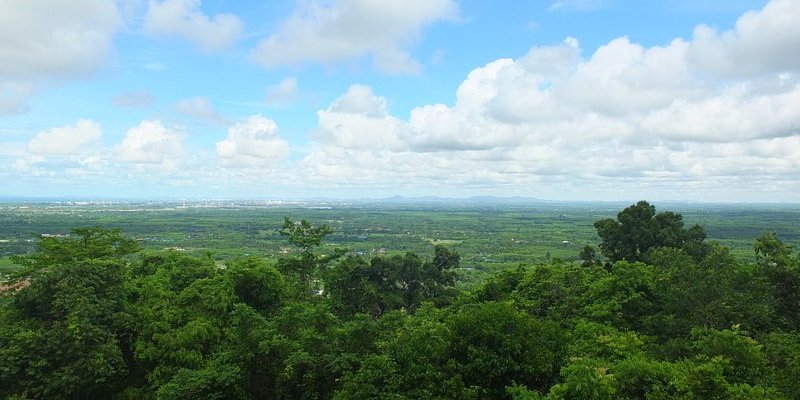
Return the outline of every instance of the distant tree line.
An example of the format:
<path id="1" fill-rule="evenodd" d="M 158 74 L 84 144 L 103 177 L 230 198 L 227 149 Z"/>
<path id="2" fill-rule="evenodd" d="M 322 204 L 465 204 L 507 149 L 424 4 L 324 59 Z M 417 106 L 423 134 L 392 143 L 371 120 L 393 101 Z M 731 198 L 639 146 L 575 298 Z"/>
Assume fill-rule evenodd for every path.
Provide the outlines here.
<path id="1" fill-rule="evenodd" d="M 118 230 L 77 228 L 69 238 L 41 238 L 36 253 L 14 259 L 23 268 L 0 293 L 0 397 L 12 399 L 679 399 L 800 399 L 800 257 L 769 231 L 755 240 L 755 262 L 740 262 L 718 243 L 706 242 L 702 226 L 685 227 L 680 213 L 660 212 L 644 201 L 622 210 L 616 218 L 596 221 L 600 252 L 590 245 L 580 251 L 581 262 L 555 261 L 497 271 L 479 283 L 457 289 L 458 253 L 437 245 L 429 255 L 412 254 L 367 258 L 322 245 L 331 228 L 286 218 L 280 232 L 295 249 L 272 263 L 256 257 L 233 258 L 221 264 L 208 257 L 193 257 L 176 251 L 148 252 Z"/>

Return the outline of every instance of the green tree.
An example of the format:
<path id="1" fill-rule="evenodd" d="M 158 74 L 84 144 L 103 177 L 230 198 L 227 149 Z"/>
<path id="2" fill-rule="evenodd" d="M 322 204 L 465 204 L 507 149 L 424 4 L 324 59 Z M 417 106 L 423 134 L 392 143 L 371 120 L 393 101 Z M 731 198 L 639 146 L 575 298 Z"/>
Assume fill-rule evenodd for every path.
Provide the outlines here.
<path id="1" fill-rule="evenodd" d="M 545 390 L 555 383 L 565 352 L 564 346 L 565 340 L 564 334 L 556 322 L 537 319 L 517 310 L 508 303 L 491 302 L 466 306 L 458 310 L 445 321 L 450 331 L 450 357 L 461 365 L 458 371 L 466 383 L 477 387 L 482 398 L 507 398 L 506 388 L 514 383 L 522 384 L 529 388 Z"/>
<path id="2" fill-rule="evenodd" d="M 364 258 L 351 256 L 341 260 L 334 265 L 326 272 L 325 283 L 325 292 L 329 298 L 333 310 L 339 315 L 348 316 L 358 313 L 364 313 L 377 316 L 386 311 L 399 306 L 400 300 L 392 293 L 383 292 L 384 278 L 381 271 L 376 271 Z"/>
<path id="3" fill-rule="evenodd" d="M 759 384 L 767 374 L 767 358 L 763 350 L 763 346 L 751 337 L 736 324 L 731 329 L 717 330 L 702 328 L 696 328 L 692 330 L 693 346 L 699 356 L 708 358 L 721 357 L 726 361 L 723 371 L 727 380 L 732 383 Z"/>
<path id="4" fill-rule="evenodd" d="M 584 307 L 590 300 L 587 295 L 592 283 L 608 275 L 608 271 L 597 266 L 588 268 L 583 267 L 574 263 L 565 263 L 561 262 L 548 265 L 538 265 L 525 270 L 522 276 L 518 278 L 513 275 L 514 281 L 519 280 L 508 296 L 517 305 L 537 317 L 563 321 L 567 321 L 584 313 Z M 502 298 L 506 296 L 496 296 Z"/>
<path id="5" fill-rule="evenodd" d="M 638 261 L 647 261 L 647 253 L 654 248 L 664 247 L 681 248 L 697 260 L 701 260 L 705 254 L 705 248 L 702 244 L 705 237 L 704 229 L 698 225 L 685 230 L 682 215 L 670 212 L 656 213 L 656 208 L 645 201 L 641 201 L 626 208 L 618 214 L 616 219 L 609 218 L 600 220 L 594 223 L 598 235 L 602 240 L 600 247 L 603 254 L 613 262 L 624 260 L 633 262 Z"/>
<path id="6" fill-rule="evenodd" d="M 283 277 L 278 271 L 263 260 L 255 257 L 232 259 L 226 262 L 226 274 L 231 278 L 235 294 L 245 303 L 257 310 L 267 314 L 277 311 L 284 301 L 286 294 L 286 289 Z"/>
<path id="7" fill-rule="evenodd" d="M 424 301 L 432 301 L 441 304 L 449 303 L 454 294 L 454 278 L 452 270 L 459 265 L 459 255 L 438 244 L 434 250 L 433 260 L 424 261 L 414 253 L 408 253 L 402 256 L 382 257 L 374 257 L 368 264 L 362 257 L 348 257 L 333 265 L 325 274 L 325 292 L 330 299 L 333 309 L 338 313 L 345 316 L 357 313 L 366 313 L 377 316 L 391 310 L 404 309 L 412 312 Z"/>
<path id="8" fill-rule="evenodd" d="M 586 305 L 583 309 L 583 316 L 594 321 L 608 323 L 620 328 L 640 330 L 648 319 L 660 310 L 659 298 L 656 296 L 653 266 L 641 263 L 632 263 L 625 261 L 620 261 L 614 264 L 610 273 L 599 277 L 590 283 L 586 296 Z"/>
<path id="9" fill-rule="evenodd" d="M 333 230 L 327 225 L 312 226 L 307 220 L 303 219 L 298 222 L 293 221 L 289 218 L 285 216 L 283 225 L 280 231 L 280 234 L 287 237 L 290 243 L 298 247 L 303 251 L 311 251 L 314 247 L 319 246 L 322 240 L 325 237 L 333 233 Z"/>
<path id="10" fill-rule="evenodd" d="M 796 332 L 789 333 L 781 332 L 773 332 L 759 339 L 763 345 L 763 349 L 766 356 L 772 369 L 772 375 L 770 379 L 788 398 L 796 399 L 800 397 L 800 333 Z"/>
<path id="11" fill-rule="evenodd" d="M 241 399 L 250 398 L 274 398 L 278 372 L 272 369 L 267 345 L 280 336 L 272 321 L 283 309 L 286 299 L 284 279 L 277 271 L 261 260 L 253 258 L 234 259 L 226 262 L 226 268 L 218 268 L 210 258 L 197 258 L 174 252 L 145 255 L 141 261 L 132 265 L 135 273 L 131 286 L 131 307 L 135 336 L 133 357 L 138 370 L 125 395 L 129 398 L 157 398 L 162 399 L 207 398 Z"/>
<path id="12" fill-rule="evenodd" d="M 285 216 L 283 225 L 280 231 L 281 235 L 286 236 L 289 243 L 299 249 L 299 254 L 280 258 L 278 264 L 278 269 L 284 274 L 297 280 L 301 297 L 306 297 L 312 294 L 321 267 L 340 257 L 343 253 L 339 249 L 330 255 L 318 255 L 315 250 L 325 237 L 333 233 L 329 225 L 312 225 L 305 219 L 296 222 Z"/>
<path id="13" fill-rule="evenodd" d="M 0 396 L 28 398 L 95 398 L 108 396 L 119 391 L 129 372 L 128 363 L 130 330 L 128 326 L 129 317 L 125 305 L 127 286 L 126 263 L 119 258 L 139 250 L 136 243 L 115 231 L 98 228 L 74 229 L 70 238 L 42 238 L 35 254 L 15 259 L 26 267 L 24 279 L 28 279 L 29 285 L 0 304 L 0 383 Z"/>
<path id="14" fill-rule="evenodd" d="M 582 266 L 587 267 L 597 264 L 601 264 L 600 258 L 594 246 L 587 245 L 582 248 L 579 254 L 580 259 L 582 260 Z"/>
<path id="15" fill-rule="evenodd" d="M 741 263 L 731 256 L 727 248 L 718 245 L 710 246 L 709 254 L 701 263 L 697 263 L 689 256 L 677 249 L 663 248 L 653 251 L 651 257 L 654 275 L 653 291 L 660 306 L 658 313 L 645 321 L 643 329 L 648 333 L 664 338 L 676 338 L 686 334 L 694 327 L 704 327 L 718 329 L 725 329 L 740 323 L 747 331 L 762 332 L 768 330 L 774 318 L 774 309 L 768 285 L 765 279 L 752 264 Z"/>
<path id="16" fill-rule="evenodd" d="M 107 229 L 99 227 L 91 227 L 89 228 L 75 228 L 71 230 L 71 236 L 65 238 L 59 237 L 41 237 L 37 243 L 37 251 L 30 255 L 13 257 L 14 262 L 25 267 L 22 274 L 29 274 L 41 269 L 58 265 L 62 265 L 72 262 L 90 259 L 105 259 L 118 258 L 141 251 L 138 242 L 123 235 L 119 229 Z"/>
<path id="17" fill-rule="evenodd" d="M 800 258 L 792 256 L 792 248 L 784 243 L 772 232 L 764 232 L 756 241 L 754 247 L 757 264 L 768 280 L 773 294 L 778 323 L 784 327 L 793 330 L 800 329 Z"/>

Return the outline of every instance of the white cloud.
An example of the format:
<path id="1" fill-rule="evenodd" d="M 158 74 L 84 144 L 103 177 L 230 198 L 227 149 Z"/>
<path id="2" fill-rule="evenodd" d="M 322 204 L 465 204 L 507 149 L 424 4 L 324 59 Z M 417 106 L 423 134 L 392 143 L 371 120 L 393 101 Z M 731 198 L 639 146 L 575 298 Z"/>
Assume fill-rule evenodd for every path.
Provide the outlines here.
<path id="1" fill-rule="evenodd" d="M 86 119 L 80 119 L 75 124 L 51 128 L 38 133 L 24 145 L 20 147 L 11 144 L 9 155 L 15 156 L 10 167 L 28 177 L 45 177 L 52 178 L 100 173 L 106 161 L 103 148 L 100 142 L 102 131 L 100 124 L 94 121 Z"/>
<path id="2" fill-rule="evenodd" d="M 120 27 L 121 22 L 115 3 L 110 0 L 86 1 L 56 0 L 40 0 L 10 1 L 6 0 L 0 6 L 0 40 L 3 44 L 0 48 L 0 76 L 26 79 L 33 77 L 66 77 L 85 76 L 92 73 L 104 62 L 111 47 L 114 33 Z"/>
<path id="3" fill-rule="evenodd" d="M 410 144 L 419 151 L 488 149 L 515 144 L 518 139 L 515 133 L 509 130 L 506 125 L 497 123 L 488 113 L 489 100 L 497 96 L 497 88 L 494 84 L 498 78 L 498 74 L 514 63 L 509 59 L 500 59 L 472 71 L 457 90 L 455 106 L 451 107 L 441 104 L 422 106 L 412 110 L 409 123 L 411 130 Z"/>
<path id="4" fill-rule="evenodd" d="M 227 124 L 228 120 L 226 117 L 214 110 L 208 97 L 193 97 L 180 100 L 175 104 L 175 110 L 180 113 L 214 124 Z"/>
<path id="5" fill-rule="evenodd" d="M 97 144 L 101 136 L 102 132 L 100 124 L 91 120 L 79 119 L 74 126 L 65 126 L 52 128 L 39 133 L 27 144 L 27 151 L 32 154 L 39 155 L 71 155 L 84 152 L 89 145 Z"/>
<path id="6" fill-rule="evenodd" d="M 691 40 L 677 39 L 664 46 L 645 47 L 622 37 L 609 42 L 584 59 L 576 39 L 568 38 L 561 44 L 534 48 L 518 59 L 498 59 L 472 71 L 457 89 L 455 103 L 422 105 L 411 110 L 407 121 L 387 113 L 385 98 L 375 95 L 369 87 L 355 85 L 326 109 L 318 112 L 318 136 L 314 148 L 298 165 L 315 184 L 342 187 L 384 187 L 392 184 L 463 191 L 496 189 L 497 193 L 546 195 L 562 198 L 572 191 L 649 196 L 680 197 L 683 190 L 690 196 L 720 200 L 736 200 L 714 197 L 728 189 L 757 197 L 764 193 L 775 194 L 778 183 L 800 178 L 800 65 L 792 64 L 785 48 L 764 44 L 777 54 L 761 54 L 763 63 L 757 68 L 744 64 L 740 74 L 721 69 L 716 72 L 698 56 L 717 61 L 717 52 L 696 53 L 697 45 L 709 43 L 696 34 Z M 756 18 L 761 25 L 785 16 L 773 10 L 785 2 L 778 0 L 740 18 L 736 32 Z M 734 55 L 751 45 L 744 33 L 722 34 L 715 48 Z M 793 35 L 795 27 L 774 21 L 781 28 L 758 40 L 779 42 Z"/>
<path id="7" fill-rule="evenodd" d="M 228 167 L 273 167 L 280 163 L 289 153 L 289 144 L 278 135 L 278 128 L 275 122 L 260 115 L 253 115 L 237 123 L 228 129 L 228 136 L 222 141 L 216 143 L 216 153 L 221 165 Z"/>
<path id="8" fill-rule="evenodd" d="M 201 12 L 201 0 L 150 0 L 148 10 L 145 17 L 144 26 L 145 31 L 153 35 L 176 36 L 193 42 L 205 51 L 214 51 L 228 48 L 240 37 L 243 30 L 243 24 L 239 18 L 232 14 L 217 14 L 210 17 Z"/>
<path id="9" fill-rule="evenodd" d="M 127 131 L 124 138 L 117 148 L 117 157 L 119 161 L 157 168 L 163 171 L 175 170 L 180 166 L 186 156 L 184 145 L 185 133 L 181 130 L 167 128 L 159 120 L 144 120 L 137 126 L 132 128 Z"/>
<path id="10" fill-rule="evenodd" d="M 386 115 L 386 109 L 387 103 L 385 98 L 374 95 L 371 87 L 359 84 L 354 84 L 349 87 L 346 93 L 333 102 L 328 111 L 333 112 L 351 114 L 361 114 L 373 117 L 382 117 Z"/>
<path id="11" fill-rule="evenodd" d="M 800 48 L 800 4 L 797 0 L 771 0 L 763 9 L 747 12 L 738 19 L 734 29 L 720 33 L 708 26 L 703 25 L 696 27 L 688 58 L 701 69 L 721 76 L 738 77 L 758 74 L 788 71 L 796 71 L 800 66 L 800 52 L 795 50 Z"/>
<path id="12" fill-rule="evenodd" d="M 289 77 L 283 79 L 276 85 L 267 88 L 265 100 L 269 104 L 273 105 L 290 103 L 296 100 L 297 96 L 297 79 L 294 77 Z"/>
<path id="13" fill-rule="evenodd" d="M 37 0 L 15 1 L 6 0 L 0 3 L 0 87 L 0 115 L 27 111 L 26 103 L 41 86 L 68 79 L 88 77 L 104 64 L 112 48 L 114 34 L 121 26 L 121 20 L 115 2 L 111 0 L 83 1 L 59 0 Z"/>
<path id="14" fill-rule="evenodd" d="M 202 149 L 185 144 L 186 134 L 182 128 L 169 128 L 157 120 L 145 120 L 128 130 L 120 142 L 113 146 L 103 146 L 100 141 L 101 135 L 99 123 L 89 120 L 79 120 L 73 125 L 51 128 L 38 133 L 26 143 L 8 142 L 0 144 L 0 171 L 15 171 L 18 187 L 36 187 L 46 185 L 52 189 L 59 185 L 68 190 L 76 189 L 75 195 L 84 195 L 80 188 L 88 187 L 106 194 L 114 192 L 111 188 L 150 187 L 156 183 L 164 186 L 187 185 L 199 185 L 210 183 L 208 179 L 215 176 L 219 179 L 220 174 L 214 171 L 212 155 Z"/>
<path id="15" fill-rule="evenodd" d="M 800 84 L 790 91 L 767 95 L 754 95 L 742 90 L 726 90 L 713 97 L 692 102 L 678 99 L 667 106 L 648 115 L 642 120 L 641 128 L 650 132 L 671 140 L 728 142 L 738 140 L 783 137 L 800 134 Z"/>
<path id="16" fill-rule="evenodd" d="M 403 146 L 402 137 L 405 124 L 396 118 L 387 114 L 385 98 L 374 95 L 370 87 L 363 85 L 352 85 L 345 94 L 335 100 L 327 110 L 322 110 L 317 113 L 319 118 L 318 139 L 325 143 L 346 148 L 379 150 L 384 149 L 396 149 Z"/>
<path id="17" fill-rule="evenodd" d="M 369 54 L 377 69 L 389 73 L 414 73 L 420 70 L 420 64 L 411 58 L 408 50 L 426 25 L 442 20 L 456 18 L 458 14 L 457 4 L 452 0 L 389 0 L 380 2 L 368 0 L 337 0 L 328 5 L 318 2 L 306 2 L 291 16 L 283 22 L 276 32 L 261 41 L 251 55 L 260 64 L 269 67 L 315 62 L 327 64 L 356 59 Z"/>

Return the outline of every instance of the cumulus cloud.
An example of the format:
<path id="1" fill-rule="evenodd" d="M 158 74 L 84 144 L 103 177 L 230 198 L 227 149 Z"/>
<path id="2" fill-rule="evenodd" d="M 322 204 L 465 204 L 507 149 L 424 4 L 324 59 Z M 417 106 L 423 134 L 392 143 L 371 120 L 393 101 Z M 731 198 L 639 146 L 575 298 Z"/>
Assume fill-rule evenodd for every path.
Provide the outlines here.
<path id="1" fill-rule="evenodd" d="M 27 145 L 27 151 L 32 154 L 39 155 L 68 155 L 77 154 L 85 151 L 87 146 L 98 143 L 102 133 L 100 124 L 91 120 L 83 119 L 79 119 L 74 126 L 65 126 L 52 128 L 38 133 Z"/>
<path id="2" fill-rule="evenodd" d="M 171 128 L 156 120 L 146 120 L 129 129 L 117 144 L 105 147 L 101 142 L 102 132 L 99 124 L 91 120 L 78 120 L 75 124 L 56 127 L 39 132 L 26 142 L 12 142 L 0 143 L 0 171 L 15 171 L 18 185 L 38 186 L 45 182 L 49 185 L 62 184 L 72 188 L 88 185 L 96 187 L 98 182 L 110 186 L 128 187 L 139 184 L 146 185 L 153 184 L 153 176 L 157 175 L 160 182 L 169 182 L 171 186 L 204 183 L 214 174 L 212 156 L 204 151 L 186 144 L 186 132 L 181 128 Z"/>
<path id="3" fill-rule="evenodd" d="M 275 122 L 260 115 L 253 115 L 229 127 L 226 139 L 216 143 L 216 154 L 221 165 L 228 167 L 268 167 L 278 165 L 289 153 L 289 144 L 278 135 L 278 127 Z"/>
<path id="4" fill-rule="evenodd" d="M 276 85 L 267 88 L 265 100 L 269 104 L 273 105 L 290 103 L 296 100 L 297 96 L 297 79 L 294 77 L 289 77 L 283 79 Z"/>
<path id="5" fill-rule="evenodd" d="M 164 126 L 160 120 L 144 120 L 137 126 L 132 128 L 127 131 L 122 141 L 117 148 L 117 159 L 123 162 L 145 166 L 150 166 L 164 170 L 173 170 L 179 167 L 185 156 L 184 141 L 185 133 L 179 129 L 171 129 Z"/>
<path id="6" fill-rule="evenodd" d="M 83 78 L 89 76 L 102 66 L 112 48 L 114 33 L 123 25 L 114 0 L 82 1 L 78 2 L 67 0 L 31 0 L 27 1 L 4 1 L 0 7 L 0 90 L 0 115 L 27 111 L 26 101 L 34 95 L 39 87 L 66 79 Z"/>
<path id="7" fill-rule="evenodd" d="M 214 124 L 227 124 L 228 120 L 226 117 L 214 110 L 208 97 L 193 97 L 179 100 L 174 107 L 177 112 Z"/>
<path id="8" fill-rule="evenodd" d="M 327 64 L 356 59 L 367 55 L 371 57 L 376 68 L 387 73 L 414 73 L 420 70 L 419 62 L 411 58 L 408 50 L 425 26 L 438 21 L 455 18 L 458 14 L 457 4 L 452 0 L 389 0 L 380 2 L 368 0 L 337 0 L 329 4 L 318 2 L 306 2 L 280 25 L 276 32 L 262 40 L 252 52 L 252 57 L 263 66 L 270 67 L 315 62 Z"/>
<path id="9" fill-rule="evenodd" d="M 218 14 L 211 16 L 205 15 L 201 10 L 201 0 L 150 0 L 144 23 L 144 30 L 153 35 L 158 35 L 179 37 L 193 42 L 202 49 L 208 51 L 216 51 L 230 47 L 240 36 L 243 30 L 243 24 L 239 18 L 232 14 Z"/>
<path id="10" fill-rule="evenodd" d="M 709 73 L 727 77 L 736 77 L 796 70 L 800 67 L 800 52 L 793 50 L 800 48 L 800 26 L 797 22 L 800 18 L 800 4 L 795 0 L 771 0 L 763 9 L 747 12 L 738 19 L 733 30 L 719 32 L 705 24 L 695 28 L 694 35 L 688 55 L 690 60 L 700 69 Z"/>
<path id="11" fill-rule="evenodd" d="M 49 177 L 65 176 L 74 177 L 100 173 L 106 161 L 103 148 L 100 142 L 102 131 L 100 124 L 94 121 L 86 119 L 80 119 L 73 125 L 67 125 L 55 127 L 38 132 L 28 142 L 17 145 L 11 143 L 2 145 L 10 150 L 6 155 L 12 156 L 10 166 L 15 171 L 24 173 L 26 177 Z M 0 154 L 1 160 L 4 154 Z"/>
<path id="12" fill-rule="evenodd" d="M 547 189 L 556 197 L 571 189 L 659 193 L 663 196 L 685 189 L 699 192 L 736 184 L 744 192 L 748 175 L 762 191 L 775 193 L 774 185 L 800 175 L 800 66 L 784 48 L 770 44 L 800 37 L 782 18 L 795 12 L 784 7 L 785 0 L 775 0 L 762 9 L 742 15 L 733 31 L 719 33 L 713 51 L 697 52 L 697 48 L 710 42 L 696 31 L 691 39 L 676 39 L 663 46 L 645 47 L 621 36 L 585 56 L 573 37 L 553 46 L 535 47 L 518 59 L 500 59 L 473 70 L 459 86 L 454 104 L 423 104 L 411 110 L 408 120 L 387 113 L 386 99 L 373 93 L 370 87 L 355 85 L 326 109 L 319 111 L 316 146 L 299 164 L 319 184 L 376 185 L 392 182 L 437 187 L 444 178 L 449 186 L 465 188 L 491 188 L 512 193 L 526 187 L 533 194 Z M 762 43 L 776 55 L 764 55 L 757 68 L 745 63 L 739 73 L 717 68 L 720 54 L 736 55 L 753 43 Z M 769 23 L 774 19 L 778 29 L 752 32 L 744 27 Z"/>
<path id="13" fill-rule="evenodd" d="M 386 108 L 386 99 L 375 95 L 370 87 L 363 85 L 357 84 L 351 86 L 346 93 L 337 99 L 326 109 L 318 112 L 319 123 L 317 138 L 323 142 L 332 145 L 354 149 L 397 149 L 404 146 L 403 139 L 405 124 L 400 120 L 388 114 Z"/>

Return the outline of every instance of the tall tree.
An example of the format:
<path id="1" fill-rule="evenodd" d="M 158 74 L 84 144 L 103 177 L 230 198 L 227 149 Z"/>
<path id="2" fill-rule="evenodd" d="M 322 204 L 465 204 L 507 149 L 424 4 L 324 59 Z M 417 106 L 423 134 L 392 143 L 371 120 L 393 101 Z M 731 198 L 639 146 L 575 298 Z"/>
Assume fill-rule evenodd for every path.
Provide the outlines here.
<path id="1" fill-rule="evenodd" d="M 321 267 L 340 257 L 343 253 L 338 250 L 327 256 L 317 254 L 315 250 L 325 237 L 333 233 L 333 229 L 327 225 L 313 225 L 304 219 L 296 222 L 285 216 L 280 234 L 287 237 L 289 243 L 299 249 L 300 253 L 279 259 L 278 268 L 282 273 L 297 280 L 301 297 L 309 296 L 313 292 L 314 281 Z"/>
<path id="2" fill-rule="evenodd" d="M 618 214 L 616 219 L 609 218 L 600 220 L 594 223 L 598 235 L 602 241 L 600 247 L 603 254 L 613 262 L 623 260 L 634 262 L 647 260 L 647 254 L 651 249 L 662 247 L 680 248 L 699 261 L 705 256 L 707 249 L 702 244 L 706 236 L 702 227 L 697 224 L 685 230 L 682 215 L 671 212 L 656 213 L 656 208 L 645 201 L 641 201 L 626 208 Z"/>

